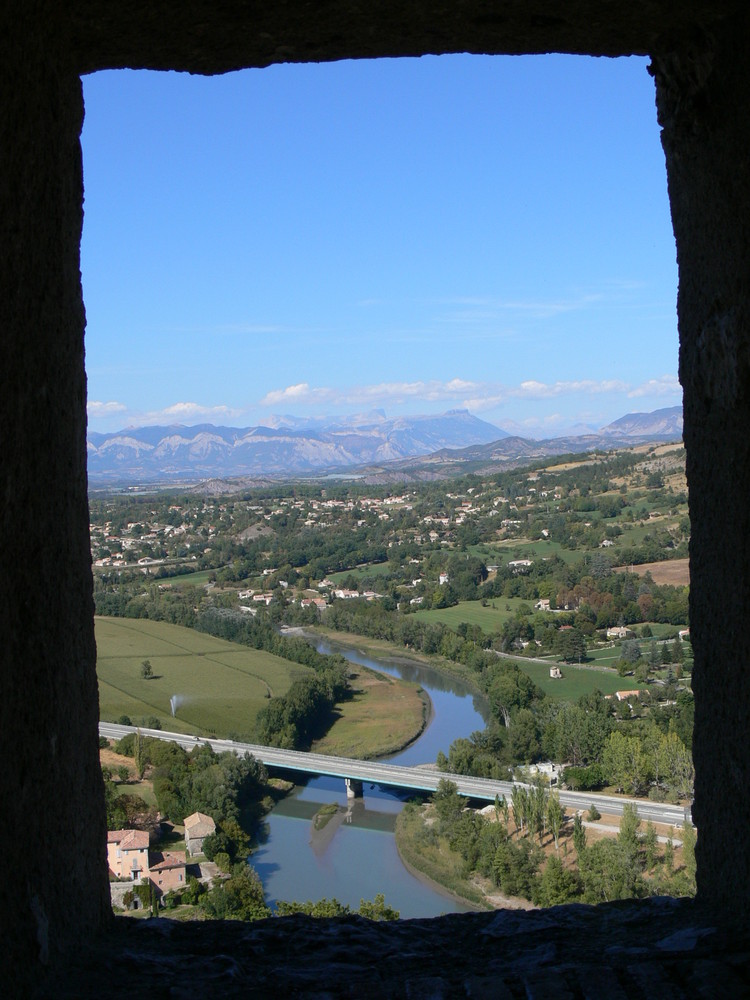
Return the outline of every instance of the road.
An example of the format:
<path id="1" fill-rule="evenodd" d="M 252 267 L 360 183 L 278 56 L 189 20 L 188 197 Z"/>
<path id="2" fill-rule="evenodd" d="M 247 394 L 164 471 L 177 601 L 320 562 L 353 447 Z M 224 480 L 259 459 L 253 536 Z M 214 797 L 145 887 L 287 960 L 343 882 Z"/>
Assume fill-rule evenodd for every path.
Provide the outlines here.
<path id="1" fill-rule="evenodd" d="M 311 774 L 331 776 L 423 792 L 435 792 L 441 779 L 446 779 L 455 783 L 460 794 L 481 801 L 494 802 L 496 796 L 511 798 L 514 782 L 452 774 L 424 766 L 408 767 L 383 761 L 365 761 L 269 747 L 220 739 L 199 738 L 183 734 L 141 728 L 141 735 L 176 742 L 189 751 L 200 743 L 210 745 L 215 752 L 230 751 L 242 756 L 247 752 L 267 766 Z M 587 810 L 593 802 L 601 813 L 621 815 L 626 802 L 636 804 L 641 820 L 681 827 L 686 817 L 685 808 L 651 801 L 592 793 L 581 793 L 559 790 L 560 803 L 571 810 Z M 136 731 L 136 727 L 105 723 L 99 723 L 99 734 L 115 740 Z"/>

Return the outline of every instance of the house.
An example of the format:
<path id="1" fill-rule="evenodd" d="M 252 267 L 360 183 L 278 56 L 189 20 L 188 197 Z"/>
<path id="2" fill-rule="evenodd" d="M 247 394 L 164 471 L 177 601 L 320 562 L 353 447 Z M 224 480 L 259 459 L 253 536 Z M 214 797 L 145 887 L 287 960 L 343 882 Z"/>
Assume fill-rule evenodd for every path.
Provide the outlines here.
<path id="1" fill-rule="evenodd" d="M 550 611 L 550 599 L 541 599 L 535 603 L 535 610 Z"/>
<path id="2" fill-rule="evenodd" d="M 193 856 L 202 853 L 204 838 L 216 832 L 216 826 L 214 820 L 209 816 L 200 812 L 196 812 L 185 818 L 184 826 L 185 830 L 185 842 L 187 854 Z"/>
<path id="3" fill-rule="evenodd" d="M 607 628 L 607 639 L 619 639 L 621 640 L 631 638 L 635 635 L 632 630 L 623 626 Z"/>
<path id="4" fill-rule="evenodd" d="M 148 875 L 159 896 L 164 895 L 171 890 L 184 887 L 186 883 L 186 852 L 179 851 L 173 852 L 156 853 L 152 855 Z"/>
<path id="5" fill-rule="evenodd" d="M 549 673 L 550 678 L 555 679 L 562 679 L 563 675 L 561 670 L 559 666 L 551 666 Z"/>
<path id="6" fill-rule="evenodd" d="M 439 573 L 439 585 L 441 586 L 449 583 L 450 578 L 448 573 Z"/>
<path id="7" fill-rule="evenodd" d="M 110 871 L 116 878 L 137 880 L 148 874 L 149 862 L 148 856 L 149 836 L 147 832 L 136 830 L 117 830 L 107 832 L 107 858 Z"/>
<path id="8" fill-rule="evenodd" d="M 533 565 L 533 560 L 524 559 L 509 561 L 507 566 L 515 573 L 517 573 L 527 569 Z"/>
<path id="9" fill-rule="evenodd" d="M 303 598 L 300 603 L 302 608 L 316 607 L 319 611 L 320 610 L 328 606 L 328 602 L 322 598 Z"/>
<path id="10" fill-rule="evenodd" d="M 616 701 L 622 702 L 640 698 L 641 692 L 637 690 L 625 690 L 615 692 Z"/>

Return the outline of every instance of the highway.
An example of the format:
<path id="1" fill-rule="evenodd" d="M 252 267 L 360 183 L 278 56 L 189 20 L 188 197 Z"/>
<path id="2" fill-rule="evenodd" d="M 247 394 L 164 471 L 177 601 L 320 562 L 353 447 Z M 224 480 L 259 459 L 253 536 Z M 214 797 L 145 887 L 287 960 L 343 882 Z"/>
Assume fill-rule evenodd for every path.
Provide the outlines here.
<path id="1" fill-rule="evenodd" d="M 383 761 L 365 761 L 275 748 L 220 739 L 213 739 L 163 731 L 140 728 L 141 735 L 174 742 L 189 750 L 201 743 L 208 745 L 217 753 L 228 751 L 241 755 L 248 753 L 268 766 L 310 774 L 331 776 L 423 792 L 435 792 L 441 779 L 446 779 L 455 783 L 460 794 L 481 801 L 494 802 L 497 796 L 511 798 L 514 782 L 452 774 L 425 766 L 408 767 Z M 644 800 L 592 793 L 582 793 L 559 790 L 561 805 L 572 810 L 587 810 L 593 802 L 601 813 L 621 815 L 625 804 L 630 802 L 636 805 L 640 819 L 675 826 L 683 825 L 686 810 L 682 807 Z M 99 723 L 100 736 L 118 740 L 134 731 L 137 727 L 106 723 Z"/>

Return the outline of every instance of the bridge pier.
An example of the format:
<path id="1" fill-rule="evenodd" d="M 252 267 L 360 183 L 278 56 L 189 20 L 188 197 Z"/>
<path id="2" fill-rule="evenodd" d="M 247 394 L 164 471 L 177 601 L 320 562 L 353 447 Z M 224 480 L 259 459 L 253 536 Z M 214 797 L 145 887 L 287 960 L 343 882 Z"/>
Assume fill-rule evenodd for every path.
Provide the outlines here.
<path id="1" fill-rule="evenodd" d="M 363 784 L 360 780 L 345 778 L 347 799 L 350 800 L 363 797 Z"/>

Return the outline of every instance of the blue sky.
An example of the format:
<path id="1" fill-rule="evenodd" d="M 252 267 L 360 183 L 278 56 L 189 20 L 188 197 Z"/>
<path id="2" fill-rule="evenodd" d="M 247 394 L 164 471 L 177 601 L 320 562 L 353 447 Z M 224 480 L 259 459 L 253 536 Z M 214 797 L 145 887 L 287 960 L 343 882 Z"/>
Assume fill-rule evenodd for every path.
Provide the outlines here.
<path id="1" fill-rule="evenodd" d="M 600 426 L 625 413 L 680 404 L 677 376 L 676 263 L 652 84 L 644 59 L 609 60 L 559 56 L 503 58 L 452 56 L 270 68 L 207 78 L 172 73 L 108 72 L 85 77 L 83 282 L 86 305 L 90 429 L 109 430 L 148 423 L 218 423 L 245 427 L 276 415 L 320 416 L 384 409 L 389 416 L 463 408 L 502 427 L 541 438 L 580 423 Z"/>

